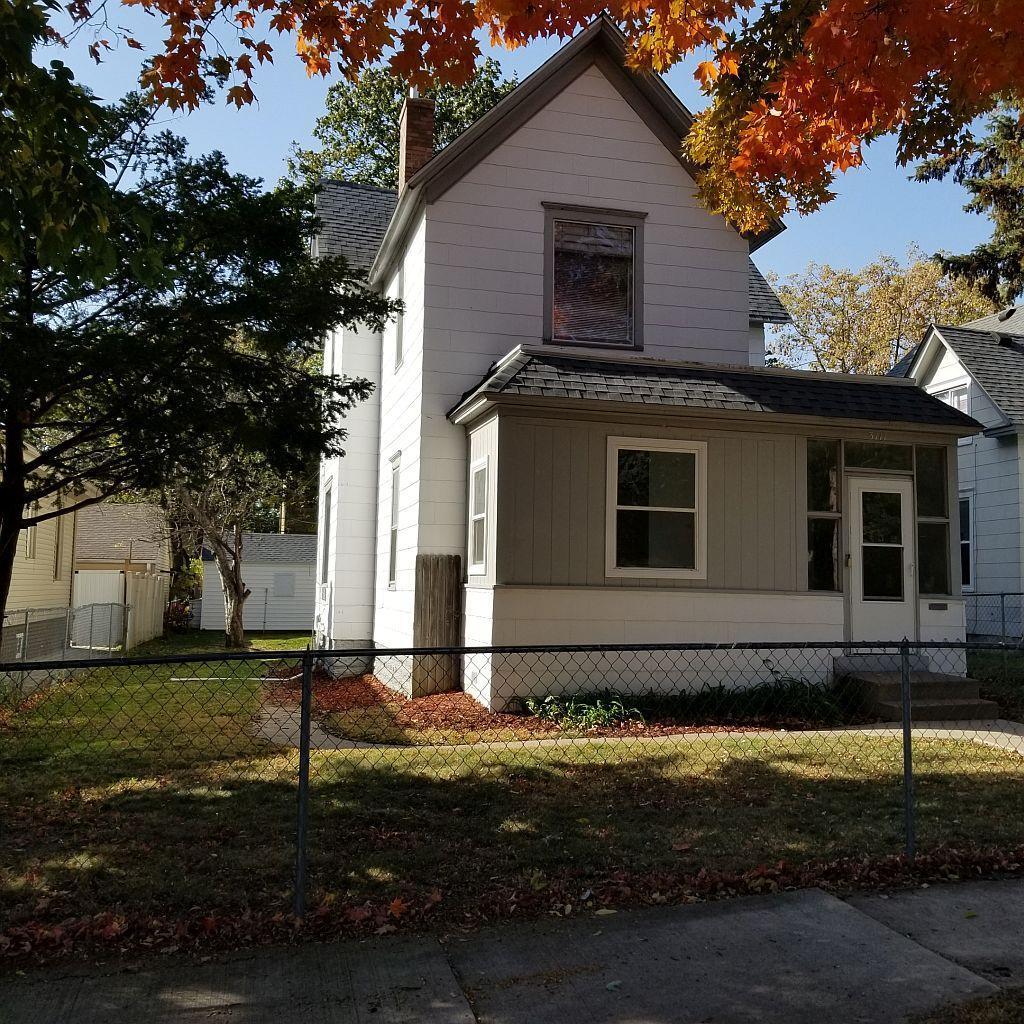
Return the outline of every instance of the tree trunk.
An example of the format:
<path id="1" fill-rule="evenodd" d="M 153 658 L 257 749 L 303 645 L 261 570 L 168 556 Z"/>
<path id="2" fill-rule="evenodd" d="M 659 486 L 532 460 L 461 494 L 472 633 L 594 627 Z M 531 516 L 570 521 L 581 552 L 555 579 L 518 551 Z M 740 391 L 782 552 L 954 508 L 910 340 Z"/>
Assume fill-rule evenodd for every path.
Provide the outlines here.
<path id="1" fill-rule="evenodd" d="M 236 525 L 233 531 L 233 549 L 228 546 L 221 537 L 212 536 L 208 538 L 213 549 L 219 572 L 224 603 L 225 623 L 225 646 L 230 649 L 245 647 L 244 618 L 244 604 L 251 591 L 245 587 L 241 574 L 242 554 L 242 529 Z"/>
<path id="2" fill-rule="evenodd" d="M 25 508 L 25 497 L 23 431 L 18 427 L 10 423 L 5 431 L 3 455 L 3 475 L 0 479 L 0 642 L 12 581 L 13 571 Z"/>

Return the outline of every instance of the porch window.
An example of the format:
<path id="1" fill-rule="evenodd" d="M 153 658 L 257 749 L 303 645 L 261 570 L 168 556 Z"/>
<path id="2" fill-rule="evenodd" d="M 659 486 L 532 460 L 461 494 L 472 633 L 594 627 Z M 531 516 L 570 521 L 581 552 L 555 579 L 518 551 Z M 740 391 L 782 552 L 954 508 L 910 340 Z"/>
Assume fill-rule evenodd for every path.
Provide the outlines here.
<path id="1" fill-rule="evenodd" d="M 842 534 L 840 457 L 839 441 L 810 439 L 807 443 L 807 499 L 808 589 L 814 591 L 837 592 L 842 590 L 841 558 Z"/>
<path id="2" fill-rule="evenodd" d="M 706 569 L 706 467 L 707 447 L 705 443 L 646 439 L 610 438 L 608 453 L 608 496 L 606 560 L 606 576 L 704 579 Z"/>
<path id="3" fill-rule="evenodd" d="M 915 450 L 915 481 L 917 510 L 918 570 L 919 593 L 924 594 L 948 595 L 950 591 L 950 555 L 949 512 L 948 508 L 946 451 L 943 447 L 917 446 Z"/>
<path id="4" fill-rule="evenodd" d="M 486 520 L 488 477 L 488 469 L 487 460 L 485 459 L 471 466 L 470 477 L 470 507 L 469 511 L 470 531 L 469 543 L 470 553 L 470 564 L 469 571 L 472 575 L 485 573 L 486 561 L 486 543 L 487 525 Z"/>
<path id="5" fill-rule="evenodd" d="M 640 348 L 642 341 L 642 290 L 643 214 L 547 204 L 545 246 L 545 339 L 555 344 Z"/>

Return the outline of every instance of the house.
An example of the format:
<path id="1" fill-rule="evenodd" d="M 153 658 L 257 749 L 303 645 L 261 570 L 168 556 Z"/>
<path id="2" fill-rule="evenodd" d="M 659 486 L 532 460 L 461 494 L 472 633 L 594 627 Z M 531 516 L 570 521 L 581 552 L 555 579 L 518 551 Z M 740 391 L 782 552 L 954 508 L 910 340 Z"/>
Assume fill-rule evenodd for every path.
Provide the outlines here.
<path id="1" fill-rule="evenodd" d="M 244 629 L 254 631 L 279 630 L 312 632 L 316 579 L 315 564 L 317 540 L 316 535 L 288 534 L 244 533 L 242 547 L 242 572 L 246 587 L 251 591 L 243 609 Z M 200 629 L 224 631 L 225 626 L 225 608 L 219 573 L 212 554 L 203 548 L 203 585 Z"/>
<path id="2" fill-rule="evenodd" d="M 43 658 L 59 656 L 65 648 L 68 625 L 68 610 L 71 605 L 76 526 L 78 512 L 73 512 L 24 529 L 19 537 L 0 645 L 0 663 L 23 658 Z"/>
<path id="3" fill-rule="evenodd" d="M 964 614 L 958 576 L 957 444 L 979 428 L 971 418 L 904 380 L 820 374 L 764 367 L 764 323 L 784 321 L 787 314 L 749 259 L 783 227 L 748 237 L 701 207 L 681 144 L 692 117 L 658 77 L 627 71 L 623 38 L 609 20 L 600 17 L 454 142 L 435 154 L 431 102 L 410 96 L 402 112 L 399 196 L 361 185 L 329 184 L 320 195 L 320 253 L 342 253 L 366 269 L 370 283 L 404 302 L 404 314 L 382 333 L 344 329 L 325 342 L 327 370 L 372 379 L 375 394 L 348 414 L 347 456 L 322 463 L 316 628 L 318 643 L 335 648 L 520 644 L 962 639 Z M 393 668 L 389 679 L 412 693 L 460 683 L 490 706 L 499 703 L 500 665 L 475 660 L 463 679 L 418 675 L 414 657 L 404 678 Z M 628 684 L 644 688 L 655 676 L 635 663 Z"/>
<path id="4" fill-rule="evenodd" d="M 985 428 L 979 435 L 963 437 L 957 446 L 959 523 L 959 578 L 965 595 L 1014 595 L 1007 602 L 979 597 L 970 605 L 969 632 L 994 636 L 1006 630 L 1021 635 L 1021 592 L 1024 588 L 1024 531 L 1022 527 L 1024 475 L 1019 433 L 1024 424 L 1024 308 L 1010 308 L 958 326 L 933 325 L 923 339 L 892 371 L 893 375 L 914 379 L 924 390 L 973 417 Z"/>

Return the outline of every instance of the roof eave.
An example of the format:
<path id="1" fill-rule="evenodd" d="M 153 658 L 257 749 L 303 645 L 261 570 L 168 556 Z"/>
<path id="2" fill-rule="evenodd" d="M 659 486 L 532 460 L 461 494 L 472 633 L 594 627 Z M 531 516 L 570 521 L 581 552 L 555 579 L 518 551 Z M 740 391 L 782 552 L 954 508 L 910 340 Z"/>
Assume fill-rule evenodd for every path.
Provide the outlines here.
<path id="1" fill-rule="evenodd" d="M 819 424 L 865 430 L 889 429 L 955 438 L 972 436 L 982 431 L 982 424 L 966 425 L 924 423 L 916 421 L 874 419 L 702 408 L 687 406 L 625 402 L 615 400 L 551 398 L 533 395 L 508 394 L 484 389 L 475 392 L 448 413 L 449 420 L 456 425 L 468 425 L 491 411 L 505 407 L 591 411 L 605 413 L 614 408 L 626 419 L 631 415 L 673 416 L 752 423 L 763 422 L 767 419 L 780 424 Z"/>

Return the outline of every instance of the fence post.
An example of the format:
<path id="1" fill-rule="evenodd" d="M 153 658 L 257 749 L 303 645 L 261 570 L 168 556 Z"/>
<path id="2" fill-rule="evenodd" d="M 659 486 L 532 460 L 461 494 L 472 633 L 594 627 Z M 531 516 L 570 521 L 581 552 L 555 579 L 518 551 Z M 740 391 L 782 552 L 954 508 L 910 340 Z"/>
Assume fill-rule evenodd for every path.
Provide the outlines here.
<path id="1" fill-rule="evenodd" d="M 902 713 L 903 774 L 905 833 L 905 850 L 907 858 L 912 861 L 915 856 L 915 807 L 912 753 L 912 712 L 911 691 L 910 646 L 908 639 L 904 638 L 901 644 L 901 656 L 900 681 Z"/>
<path id="2" fill-rule="evenodd" d="M 300 706 L 300 727 L 298 783 L 295 881 L 293 912 L 296 917 L 302 918 L 305 912 L 306 892 L 309 777 L 313 654 L 309 648 L 303 653 Z"/>
<path id="3" fill-rule="evenodd" d="M 89 645 L 90 657 L 95 657 L 94 640 L 94 628 L 95 604 L 90 604 L 90 620 Z"/>
<path id="4" fill-rule="evenodd" d="M 22 660 L 31 660 L 29 645 L 29 636 L 30 610 L 26 608 L 24 615 L 23 639 Z"/>
<path id="5" fill-rule="evenodd" d="M 1005 644 L 1007 640 L 1006 627 L 1006 613 L 1005 600 L 1006 596 L 1005 592 L 1001 592 L 1000 595 L 1001 617 L 1001 639 L 1003 644 Z"/>

